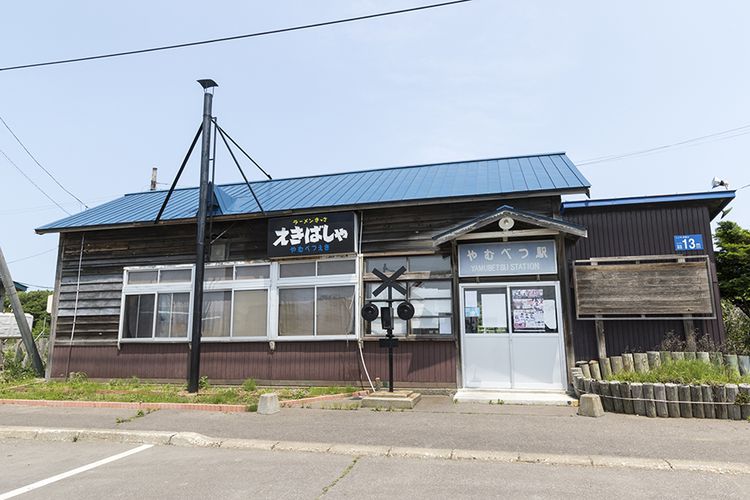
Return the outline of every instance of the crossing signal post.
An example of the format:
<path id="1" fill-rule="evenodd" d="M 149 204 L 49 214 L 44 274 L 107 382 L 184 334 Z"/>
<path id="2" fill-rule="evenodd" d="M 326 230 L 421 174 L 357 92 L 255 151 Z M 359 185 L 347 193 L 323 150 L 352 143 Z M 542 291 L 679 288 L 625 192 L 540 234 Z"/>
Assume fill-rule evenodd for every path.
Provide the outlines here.
<path id="1" fill-rule="evenodd" d="M 371 323 L 380 316 L 382 329 L 386 330 L 386 337 L 379 339 L 379 347 L 388 349 L 389 392 L 394 392 L 393 349 L 398 347 L 399 339 L 394 337 L 393 332 L 394 324 L 393 303 L 397 301 L 393 297 L 393 289 L 397 289 L 405 298 L 407 293 L 406 288 L 396 280 L 406 272 L 406 268 L 402 266 L 389 276 L 377 269 L 372 272 L 383 282 L 372 292 L 375 298 L 387 289 L 387 306 L 379 308 L 371 302 L 364 305 L 361 311 L 363 319 Z M 404 299 L 397 307 L 396 312 L 399 318 L 405 321 L 410 320 L 414 315 L 414 306 Z"/>

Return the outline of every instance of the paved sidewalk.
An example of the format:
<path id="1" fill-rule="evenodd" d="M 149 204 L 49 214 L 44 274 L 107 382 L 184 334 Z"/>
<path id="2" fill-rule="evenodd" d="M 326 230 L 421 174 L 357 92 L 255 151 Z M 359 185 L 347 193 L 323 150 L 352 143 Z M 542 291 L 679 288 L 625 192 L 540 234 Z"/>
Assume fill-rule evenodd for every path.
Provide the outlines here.
<path id="1" fill-rule="evenodd" d="M 485 450 L 524 453 L 590 456 L 595 455 L 641 458 L 696 460 L 713 462 L 750 463 L 750 423 L 742 421 L 691 419 L 651 419 L 636 416 L 612 414 L 596 419 L 576 416 L 574 408 L 477 404 L 454 404 L 447 396 L 425 396 L 414 411 L 376 411 L 369 409 L 350 410 L 347 403 L 325 403 L 319 408 L 289 408 L 270 416 L 253 413 L 214 413 L 191 411 L 159 410 L 138 418 L 134 410 L 86 408 L 48 408 L 6 405 L 0 407 L 0 425 L 54 428 L 124 429 L 175 432 L 194 432 L 214 437 L 298 442 L 335 443 L 444 449 Z"/>

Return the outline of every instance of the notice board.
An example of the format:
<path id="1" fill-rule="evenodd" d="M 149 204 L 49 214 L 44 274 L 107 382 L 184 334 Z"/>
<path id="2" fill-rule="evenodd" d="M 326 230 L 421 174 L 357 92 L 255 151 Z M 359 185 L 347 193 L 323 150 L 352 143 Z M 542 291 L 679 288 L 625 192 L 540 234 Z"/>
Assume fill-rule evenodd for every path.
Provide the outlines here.
<path id="1" fill-rule="evenodd" d="M 576 261 L 574 265 L 574 280 L 577 315 L 578 319 L 681 319 L 687 317 L 715 317 L 712 282 L 707 257 L 651 256 L 642 258 L 636 257 L 600 259 L 591 259 L 584 261 Z"/>

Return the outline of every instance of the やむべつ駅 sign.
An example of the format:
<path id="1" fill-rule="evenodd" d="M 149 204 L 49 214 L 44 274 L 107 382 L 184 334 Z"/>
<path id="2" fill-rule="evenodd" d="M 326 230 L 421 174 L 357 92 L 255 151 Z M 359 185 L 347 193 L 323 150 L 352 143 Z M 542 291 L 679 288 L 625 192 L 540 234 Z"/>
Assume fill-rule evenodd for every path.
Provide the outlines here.
<path id="1" fill-rule="evenodd" d="M 463 244 L 458 246 L 459 260 L 459 276 L 464 277 L 551 274 L 557 274 L 556 251 L 555 241 L 550 240 L 542 241 L 512 242 L 496 242 Z"/>
<path id="2" fill-rule="evenodd" d="M 268 257 L 286 257 L 351 253 L 355 251 L 355 225 L 353 212 L 337 213 L 313 214 L 270 219 L 268 227 Z"/>

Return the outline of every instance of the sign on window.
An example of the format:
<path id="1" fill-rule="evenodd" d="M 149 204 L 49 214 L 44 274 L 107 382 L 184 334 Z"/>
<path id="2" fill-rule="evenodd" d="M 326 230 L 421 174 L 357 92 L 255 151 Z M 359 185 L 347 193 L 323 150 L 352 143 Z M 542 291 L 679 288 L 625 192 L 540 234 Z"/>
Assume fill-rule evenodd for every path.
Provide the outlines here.
<path id="1" fill-rule="evenodd" d="M 268 229 L 268 257 L 288 257 L 345 253 L 351 253 L 355 251 L 355 233 L 354 212 L 341 213 L 305 215 L 270 219 Z"/>
<path id="2" fill-rule="evenodd" d="M 489 276 L 502 276 L 552 274 L 557 274 L 556 249 L 554 240 L 547 240 L 543 241 L 515 242 L 496 242 L 463 244 L 458 246 L 459 258 L 459 276 L 464 277 Z"/>

